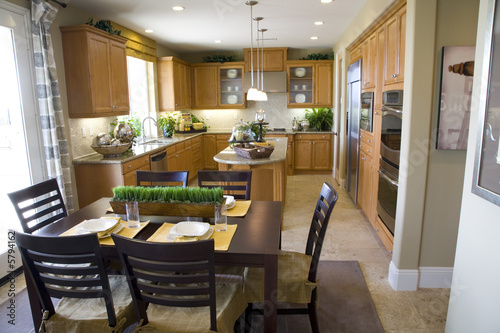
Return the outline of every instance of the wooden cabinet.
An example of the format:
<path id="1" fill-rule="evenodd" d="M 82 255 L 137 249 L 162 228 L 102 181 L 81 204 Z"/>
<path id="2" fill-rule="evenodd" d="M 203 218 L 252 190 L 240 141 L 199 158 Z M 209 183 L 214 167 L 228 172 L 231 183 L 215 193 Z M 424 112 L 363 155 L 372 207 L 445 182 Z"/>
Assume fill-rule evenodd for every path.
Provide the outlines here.
<path id="1" fill-rule="evenodd" d="M 160 111 L 172 111 L 187 110 L 191 108 L 191 69 L 189 63 L 183 61 L 174 57 L 162 57 L 157 60 L 158 89 L 159 97 L 159 105 Z"/>
<path id="2" fill-rule="evenodd" d="M 113 35 L 88 25 L 61 27 L 66 82 L 68 102 L 68 109 L 70 118 L 103 117 L 123 115 L 127 115 L 130 109 L 129 100 L 126 54 L 125 43 L 128 39 Z"/>
<path id="3" fill-rule="evenodd" d="M 197 172 L 203 168 L 202 153 L 201 145 L 202 143 L 202 136 L 199 136 L 192 139 L 192 145 L 191 143 L 192 149 L 192 158 L 191 163 L 188 161 L 192 167 L 190 170 L 190 180 L 195 178 L 197 176 Z"/>
<path id="4" fill-rule="evenodd" d="M 257 51 L 255 48 L 253 51 L 253 67 L 255 72 L 259 68 L 259 70 L 270 71 L 285 71 L 286 69 L 285 65 L 287 57 L 287 48 L 264 48 L 263 55 L 264 60 L 262 65 L 262 50 L 260 49 L 259 55 L 260 59 L 258 68 L 257 65 Z M 249 48 L 244 48 L 245 66 L 245 71 L 250 73 L 251 69 L 251 53 Z"/>
<path id="5" fill-rule="evenodd" d="M 287 166 L 287 175 L 293 175 L 294 173 L 294 134 L 282 134 L 268 133 L 267 137 L 273 137 L 271 138 L 278 137 L 286 137 L 287 139 L 286 168 Z"/>
<path id="6" fill-rule="evenodd" d="M 215 170 L 219 169 L 218 168 L 218 164 L 213 158 L 217 153 L 217 144 L 216 135 L 212 134 L 205 134 L 203 138 L 203 151 L 204 169 Z"/>
<path id="7" fill-rule="evenodd" d="M 377 59 L 377 35 L 378 34 L 374 33 L 368 37 L 363 44 L 362 51 L 363 49 L 362 66 L 362 89 L 370 89 L 375 88 Z"/>
<path id="8" fill-rule="evenodd" d="M 356 47 L 349 52 L 349 64 L 351 64 L 363 58 L 363 45 L 361 44 Z"/>
<path id="9" fill-rule="evenodd" d="M 288 108 L 314 107 L 333 107 L 333 62 L 329 60 L 308 61 L 305 60 L 301 61 L 287 61 L 288 83 Z"/>
<path id="10" fill-rule="evenodd" d="M 243 91 L 243 81 L 244 77 L 243 68 L 243 62 L 238 63 L 224 64 L 192 64 L 193 77 L 192 86 L 192 109 L 219 108 L 245 108 L 246 104 Z M 232 75 L 236 70 L 236 76 Z"/>
<path id="11" fill-rule="evenodd" d="M 228 147 L 229 146 L 229 142 L 228 141 L 231 137 L 231 135 L 229 134 L 217 134 L 216 137 L 217 137 L 216 146 L 216 154 L 213 155 L 215 155 L 217 154 Z"/>
<path id="12" fill-rule="evenodd" d="M 360 130 L 360 153 L 359 168 L 358 191 L 358 206 L 362 209 L 369 220 L 375 227 L 377 214 L 376 211 L 378 180 L 378 162 L 374 153 L 374 137 L 373 133 L 362 130 Z"/>
<path id="13" fill-rule="evenodd" d="M 137 170 L 143 170 L 150 171 L 150 160 L 149 156 L 144 156 L 146 157 L 141 157 L 133 160 L 122 165 L 123 175 L 123 186 L 136 186 L 137 182 L 136 173 Z"/>
<path id="14" fill-rule="evenodd" d="M 187 166 L 191 161 L 185 161 L 186 152 L 185 147 L 186 142 L 181 142 L 171 146 L 166 147 L 167 155 L 167 165 L 168 171 L 185 171 L 189 170 Z"/>
<path id="15" fill-rule="evenodd" d="M 331 134 L 296 134 L 294 140 L 294 169 L 297 171 L 303 170 L 312 171 L 327 171 L 332 170 Z"/>
<path id="16" fill-rule="evenodd" d="M 404 69 L 405 47 L 406 25 L 406 7 L 404 7 L 387 21 L 385 25 L 386 36 L 385 41 L 385 60 L 384 83 L 386 85 L 404 82 Z"/>

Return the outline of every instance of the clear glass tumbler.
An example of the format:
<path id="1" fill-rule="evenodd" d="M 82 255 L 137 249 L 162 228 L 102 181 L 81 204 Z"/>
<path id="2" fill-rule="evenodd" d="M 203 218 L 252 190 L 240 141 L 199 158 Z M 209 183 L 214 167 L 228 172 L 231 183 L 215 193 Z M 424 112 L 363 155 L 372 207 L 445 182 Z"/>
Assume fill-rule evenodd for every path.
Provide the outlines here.
<path id="1" fill-rule="evenodd" d="M 138 202 L 127 202 L 126 205 L 126 212 L 128 224 L 129 229 L 130 228 L 134 228 L 139 227 L 140 223 L 140 217 L 139 213 Z"/>
<path id="2" fill-rule="evenodd" d="M 226 231 L 227 229 L 227 208 L 225 204 L 226 203 L 222 204 L 219 204 L 215 205 L 215 231 Z"/>

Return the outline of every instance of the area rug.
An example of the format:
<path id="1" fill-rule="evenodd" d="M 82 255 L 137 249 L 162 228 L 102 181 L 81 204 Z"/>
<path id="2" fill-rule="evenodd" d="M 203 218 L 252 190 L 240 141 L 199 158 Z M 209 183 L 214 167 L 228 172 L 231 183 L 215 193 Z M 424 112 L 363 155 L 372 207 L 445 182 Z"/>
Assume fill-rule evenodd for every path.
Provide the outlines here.
<path id="1" fill-rule="evenodd" d="M 355 332 L 371 333 L 384 332 L 362 273 L 357 261 L 320 261 L 318 274 L 319 282 L 319 308 L 318 312 L 320 329 L 321 332 L 340 332 L 344 333 Z M 33 327 L 26 290 L 22 290 L 16 294 L 15 301 L 16 306 L 15 317 L 15 325 L 9 324 L 8 307 L 10 302 L 5 302 L 0 305 L 0 332 L 17 332 L 22 333 L 33 332 Z M 311 332 L 308 315 L 303 315 L 278 316 L 278 333 Z M 262 332 L 262 316 L 254 315 L 252 319 L 251 332 Z"/>

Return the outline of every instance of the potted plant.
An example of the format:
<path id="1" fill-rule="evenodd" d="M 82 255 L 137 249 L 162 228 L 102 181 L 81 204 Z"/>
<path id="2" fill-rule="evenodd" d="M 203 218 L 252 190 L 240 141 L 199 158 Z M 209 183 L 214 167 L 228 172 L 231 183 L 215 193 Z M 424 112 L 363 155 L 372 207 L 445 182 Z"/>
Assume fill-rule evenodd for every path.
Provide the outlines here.
<path id="1" fill-rule="evenodd" d="M 206 129 L 211 127 L 207 125 L 206 126 L 205 119 L 201 117 L 199 118 L 197 117 L 193 114 L 191 114 L 192 123 L 201 123 L 202 125 L 202 129 Z"/>
<path id="2" fill-rule="evenodd" d="M 313 128 L 319 131 L 325 130 L 331 130 L 333 125 L 333 113 L 331 109 L 326 107 L 322 108 L 312 108 L 311 110 L 305 109 L 305 119 L 309 122 L 310 128 Z"/>
<path id="3" fill-rule="evenodd" d="M 163 132 L 164 137 L 171 137 L 175 132 L 175 127 L 177 123 L 177 119 L 171 114 L 173 113 L 168 113 L 165 115 L 161 115 L 157 120 L 157 126 L 164 131 Z"/>

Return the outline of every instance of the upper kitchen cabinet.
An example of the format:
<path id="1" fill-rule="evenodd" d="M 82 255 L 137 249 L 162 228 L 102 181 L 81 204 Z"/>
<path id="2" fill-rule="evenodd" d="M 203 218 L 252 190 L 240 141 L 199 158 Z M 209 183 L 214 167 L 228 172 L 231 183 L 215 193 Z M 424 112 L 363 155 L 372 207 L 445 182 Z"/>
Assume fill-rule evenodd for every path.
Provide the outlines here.
<path id="1" fill-rule="evenodd" d="M 257 54 L 257 50 L 253 48 L 253 68 L 255 72 L 257 69 L 267 71 L 286 71 L 287 48 L 285 47 L 283 48 L 264 48 L 264 50 L 260 49 L 258 55 Z M 251 72 L 251 53 L 249 48 L 244 48 L 245 66 L 245 72 Z M 259 57 L 259 67 L 258 65 L 257 56 Z M 262 61 L 262 52 L 263 56 L 264 61 Z"/>
<path id="2" fill-rule="evenodd" d="M 62 36 L 65 72 L 69 113 L 70 118 L 105 117 L 110 116 L 127 115 L 130 109 L 129 102 L 127 68 L 125 43 L 127 39 L 119 36 L 113 35 L 88 25 L 60 27 Z"/>
<path id="3" fill-rule="evenodd" d="M 244 67 L 244 62 L 233 62 L 224 64 L 214 63 L 192 64 L 193 79 L 192 84 L 193 97 L 192 102 L 192 109 L 222 108 L 245 108 L 246 105 L 243 91 Z"/>
<path id="4" fill-rule="evenodd" d="M 362 53 L 362 90 L 375 88 L 376 72 L 377 61 L 376 63 L 377 56 L 377 34 L 373 33 L 363 42 Z"/>
<path id="5" fill-rule="evenodd" d="M 333 107 L 333 62 L 330 60 L 300 60 L 296 61 L 287 61 L 288 85 L 288 108 L 317 107 Z"/>
<path id="6" fill-rule="evenodd" d="M 162 57 L 157 60 L 158 83 L 159 99 L 159 105 L 160 111 L 181 111 L 191 109 L 191 69 L 190 64 L 174 57 Z"/>
<path id="7" fill-rule="evenodd" d="M 385 56 L 384 85 L 387 85 L 396 83 L 400 83 L 404 81 L 404 70 L 405 48 L 406 24 L 406 5 L 385 23 Z"/>

